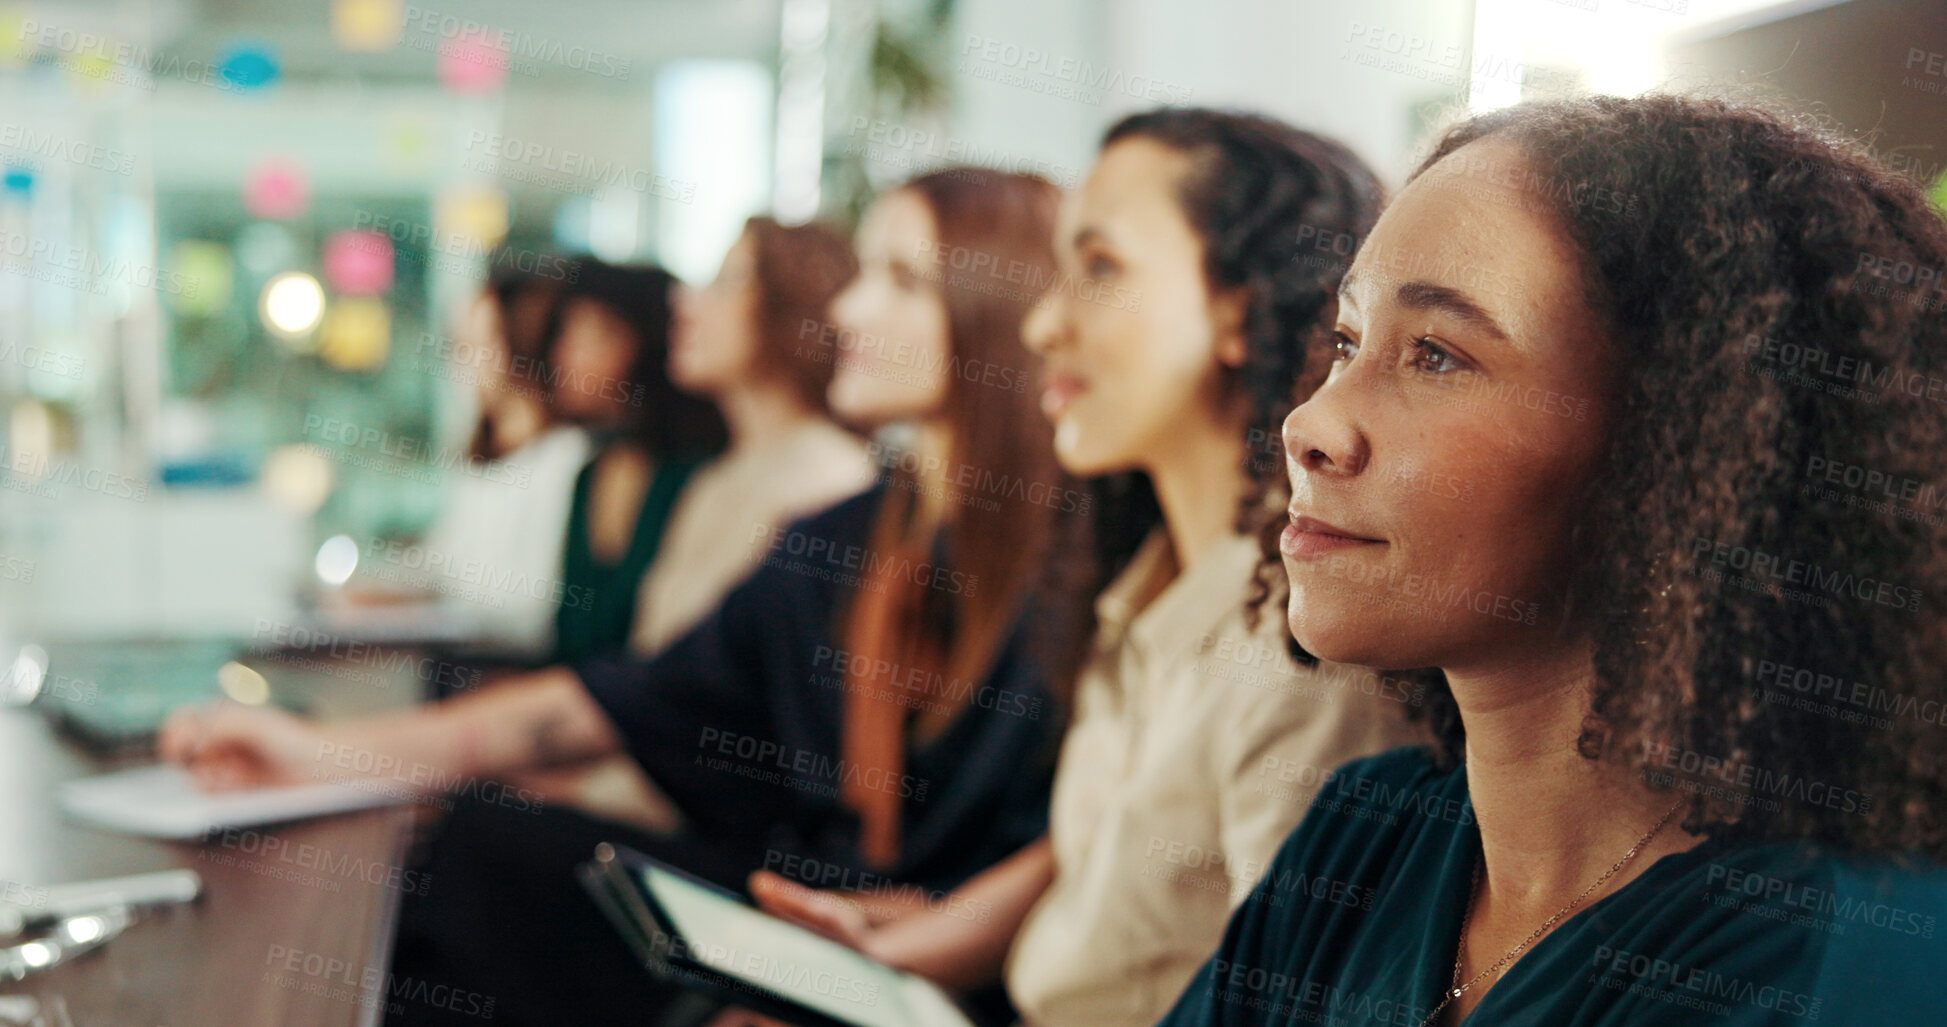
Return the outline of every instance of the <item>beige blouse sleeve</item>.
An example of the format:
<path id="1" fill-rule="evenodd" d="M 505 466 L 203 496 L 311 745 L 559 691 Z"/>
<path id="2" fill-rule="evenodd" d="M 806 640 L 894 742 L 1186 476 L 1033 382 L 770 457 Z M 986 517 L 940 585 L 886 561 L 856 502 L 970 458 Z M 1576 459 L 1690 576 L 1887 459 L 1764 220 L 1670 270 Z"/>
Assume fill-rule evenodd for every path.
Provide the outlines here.
<path id="1" fill-rule="evenodd" d="M 1230 879 L 1229 901 L 1233 909 L 1247 897 L 1292 829 L 1302 819 L 1327 772 L 1350 760 L 1407 743 L 1418 735 L 1402 717 L 1399 704 L 1380 701 L 1353 685 L 1355 676 L 1371 672 L 1325 663 L 1317 670 L 1285 666 L 1260 687 L 1226 684 L 1242 692 L 1232 730 L 1221 732 L 1216 741 L 1219 831 Z M 1297 701 L 1279 689 L 1302 690 Z"/>

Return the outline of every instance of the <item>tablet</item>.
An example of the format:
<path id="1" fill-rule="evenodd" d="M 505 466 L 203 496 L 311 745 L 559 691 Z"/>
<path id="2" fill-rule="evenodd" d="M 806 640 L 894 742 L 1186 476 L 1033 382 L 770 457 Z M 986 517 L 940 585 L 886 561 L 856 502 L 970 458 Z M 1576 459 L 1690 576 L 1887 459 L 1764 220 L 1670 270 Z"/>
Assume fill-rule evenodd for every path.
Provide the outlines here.
<path id="1" fill-rule="evenodd" d="M 820 1027 L 972 1027 L 972 1022 L 932 982 L 881 963 L 810 930 L 747 905 L 737 897 L 667 865 L 628 850 L 604 845 L 584 868 L 583 879 L 621 932 L 661 977 L 705 991 L 722 1000 L 775 1016 Z"/>

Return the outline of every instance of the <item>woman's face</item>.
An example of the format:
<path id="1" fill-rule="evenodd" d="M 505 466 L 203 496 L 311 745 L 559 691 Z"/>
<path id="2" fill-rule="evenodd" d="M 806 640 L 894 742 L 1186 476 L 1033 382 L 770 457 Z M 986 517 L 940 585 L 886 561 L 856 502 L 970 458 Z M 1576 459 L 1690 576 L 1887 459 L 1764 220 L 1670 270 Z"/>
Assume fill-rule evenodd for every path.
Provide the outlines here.
<path id="1" fill-rule="evenodd" d="M 455 326 L 455 347 L 466 361 L 474 366 L 474 382 L 477 394 L 483 406 L 490 407 L 504 399 L 507 381 L 509 357 L 499 307 L 492 294 L 483 290 L 468 301 Z"/>
<path id="2" fill-rule="evenodd" d="M 1507 140 L 1490 138 L 1468 144 L 1420 176 L 1386 210 L 1346 276 L 1338 311 L 1338 357 L 1323 385 L 1286 419 L 1283 434 L 1294 516 L 1280 543 L 1291 585 L 1289 621 L 1295 640 L 1316 656 L 1383 668 L 1439 667 L 1451 671 L 1508 659 L 1560 629 L 1570 527 L 1603 454 L 1616 362 L 1604 324 L 1586 300 L 1584 260 L 1535 193 L 1506 187 L 1525 157 Z"/>
<path id="3" fill-rule="evenodd" d="M 831 348 L 838 364 L 827 397 L 834 414 L 855 425 L 872 426 L 937 414 L 948 395 L 950 334 L 940 275 L 925 257 L 938 252 L 938 233 L 930 206 L 910 189 L 887 194 L 868 209 L 855 236 L 860 272 L 832 302 L 832 324 L 818 342 Z"/>
<path id="4" fill-rule="evenodd" d="M 473 368 L 473 390 L 484 408 L 491 409 L 508 397 L 508 352 L 506 348 L 506 330 L 500 318 L 500 306 L 490 291 L 482 290 L 472 296 L 454 324 L 454 347 L 459 358 Z"/>
<path id="5" fill-rule="evenodd" d="M 694 393 L 717 395 L 749 377 L 756 366 L 756 254 L 753 239 L 746 233 L 729 249 L 715 278 L 700 290 L 679 289 L 676 299 L 669 362 L 670 377 L 679 387 Z"/>
<path id="6" fill-rule="evenodd" d="M 1169 447 L 1186 425 L 1222 416 L 1226 368 L 1243 362 L 1242 294 L 1214 295 L 1205 283 L 1203 244 L 1181 209 L 1176 189 L 1193 167 L 1188 155 L 1140 136 L 1107 147 L 1079 192 L 1066 198 L 1056 232 L 1060 277 L 1025 321 L 1022 333 L 1030 348 L 1043 358 L 1041 407 L 1053 424 L 1056 455 L 1066 470 L 1077 475 L 1097 475 L 1142 467 Z"/>
<path id="7" fill-rule="evenodd" d="M 561 329 L 550 356 L 556 378 L 554 386 L 555 404 L 566 417 L 600 421 L 618 411 L 624 400 L 636 383 L 627 382 L 636 357 L 637 340 L 628 324 L 601 303 L 585 298 L 570 299 L 563 311 Z"/>

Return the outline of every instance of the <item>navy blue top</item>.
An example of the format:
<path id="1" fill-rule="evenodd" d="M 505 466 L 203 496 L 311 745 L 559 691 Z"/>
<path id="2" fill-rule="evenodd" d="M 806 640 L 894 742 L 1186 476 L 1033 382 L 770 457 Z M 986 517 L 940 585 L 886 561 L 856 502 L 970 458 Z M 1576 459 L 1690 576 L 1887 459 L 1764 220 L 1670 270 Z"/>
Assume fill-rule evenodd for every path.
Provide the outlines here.
<path id="1" fill-rule="evenodd" d="M 681 809 L 692 831 L 796 880 L 838 889 L 880 884 L 859 852 L 859 818 L 839 799 L 842 779 L 859 771 L 840 759 L 846 657 L 833 632 L 876 554 L 865 551 L 873 518 L 885 494 L 884 484 L 751 544 L 767 547 L 765 560 L 704 622 L 649 661 L 605 657 L 576 667 L 583 682 L 623 735 L 628 751 Z M 901 859 L 885 876 L 934 888 L 950 888 L 1044 834 L 1054 764 L 1063 725 L 1047 678 L 1018 625 L 983 682 L 907 682 L 914 703 L 964 701 L 964 711 L 936 737 L 909 744 L 903 779 L 867 783 L 902 794 Z M 941 589 L 978 588 L 985 583 L 941 560 L 907 569 Z M 781 865 L 788 855 L 816 862 Z"/>
<path id="2" fill-rule="evenodd" d="M 1465 1021 L 1470 1025 L 1570 1027 L 1574 1025 L 1947 1024 L 1947 872 L 1894 868 L 1888 861 L 1835 855 L 1804 844 L 1735 845 L 1708 843 L 1658 860 L 1627 885 L 1568 919 L 1508 968 Z M 1420 1024 L 1450 984 L 1457 939 L 1480 844 L 1464 771 L 1439 772 L 1424 749 L 1403 749 L 1348 764 L 1336 771 L 1246 902 L 1234 915 L 1219 948 L 1163 1023 L 1170 1025 Z"/>

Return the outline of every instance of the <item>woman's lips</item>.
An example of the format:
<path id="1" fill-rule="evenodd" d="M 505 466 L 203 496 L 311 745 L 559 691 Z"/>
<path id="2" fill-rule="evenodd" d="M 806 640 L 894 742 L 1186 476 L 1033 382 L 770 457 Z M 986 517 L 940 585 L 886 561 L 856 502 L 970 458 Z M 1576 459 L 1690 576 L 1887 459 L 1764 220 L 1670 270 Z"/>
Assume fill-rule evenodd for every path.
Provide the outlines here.
<path id="1" fill-rule="evenodd" d="M 1068 375 L 1058 375 L 1049 378 L 1043 388 L 1041 395 L 1041 409 L 1045 416 L 1051 420 L 1060 417 L 1078 396 L 1086 391 L 1087 386 L 1079 377 Z"/>
<path id="2" fill-rule="evenodd" d="M 1307 559 L 1353 547 L 1386 544 L 1381 540 L 1364 537 L 1308 516 L 1292 513 L 1290 522 L 1280 536 L 1280 550 L 1283 555 L 1296 559 Z"/>

